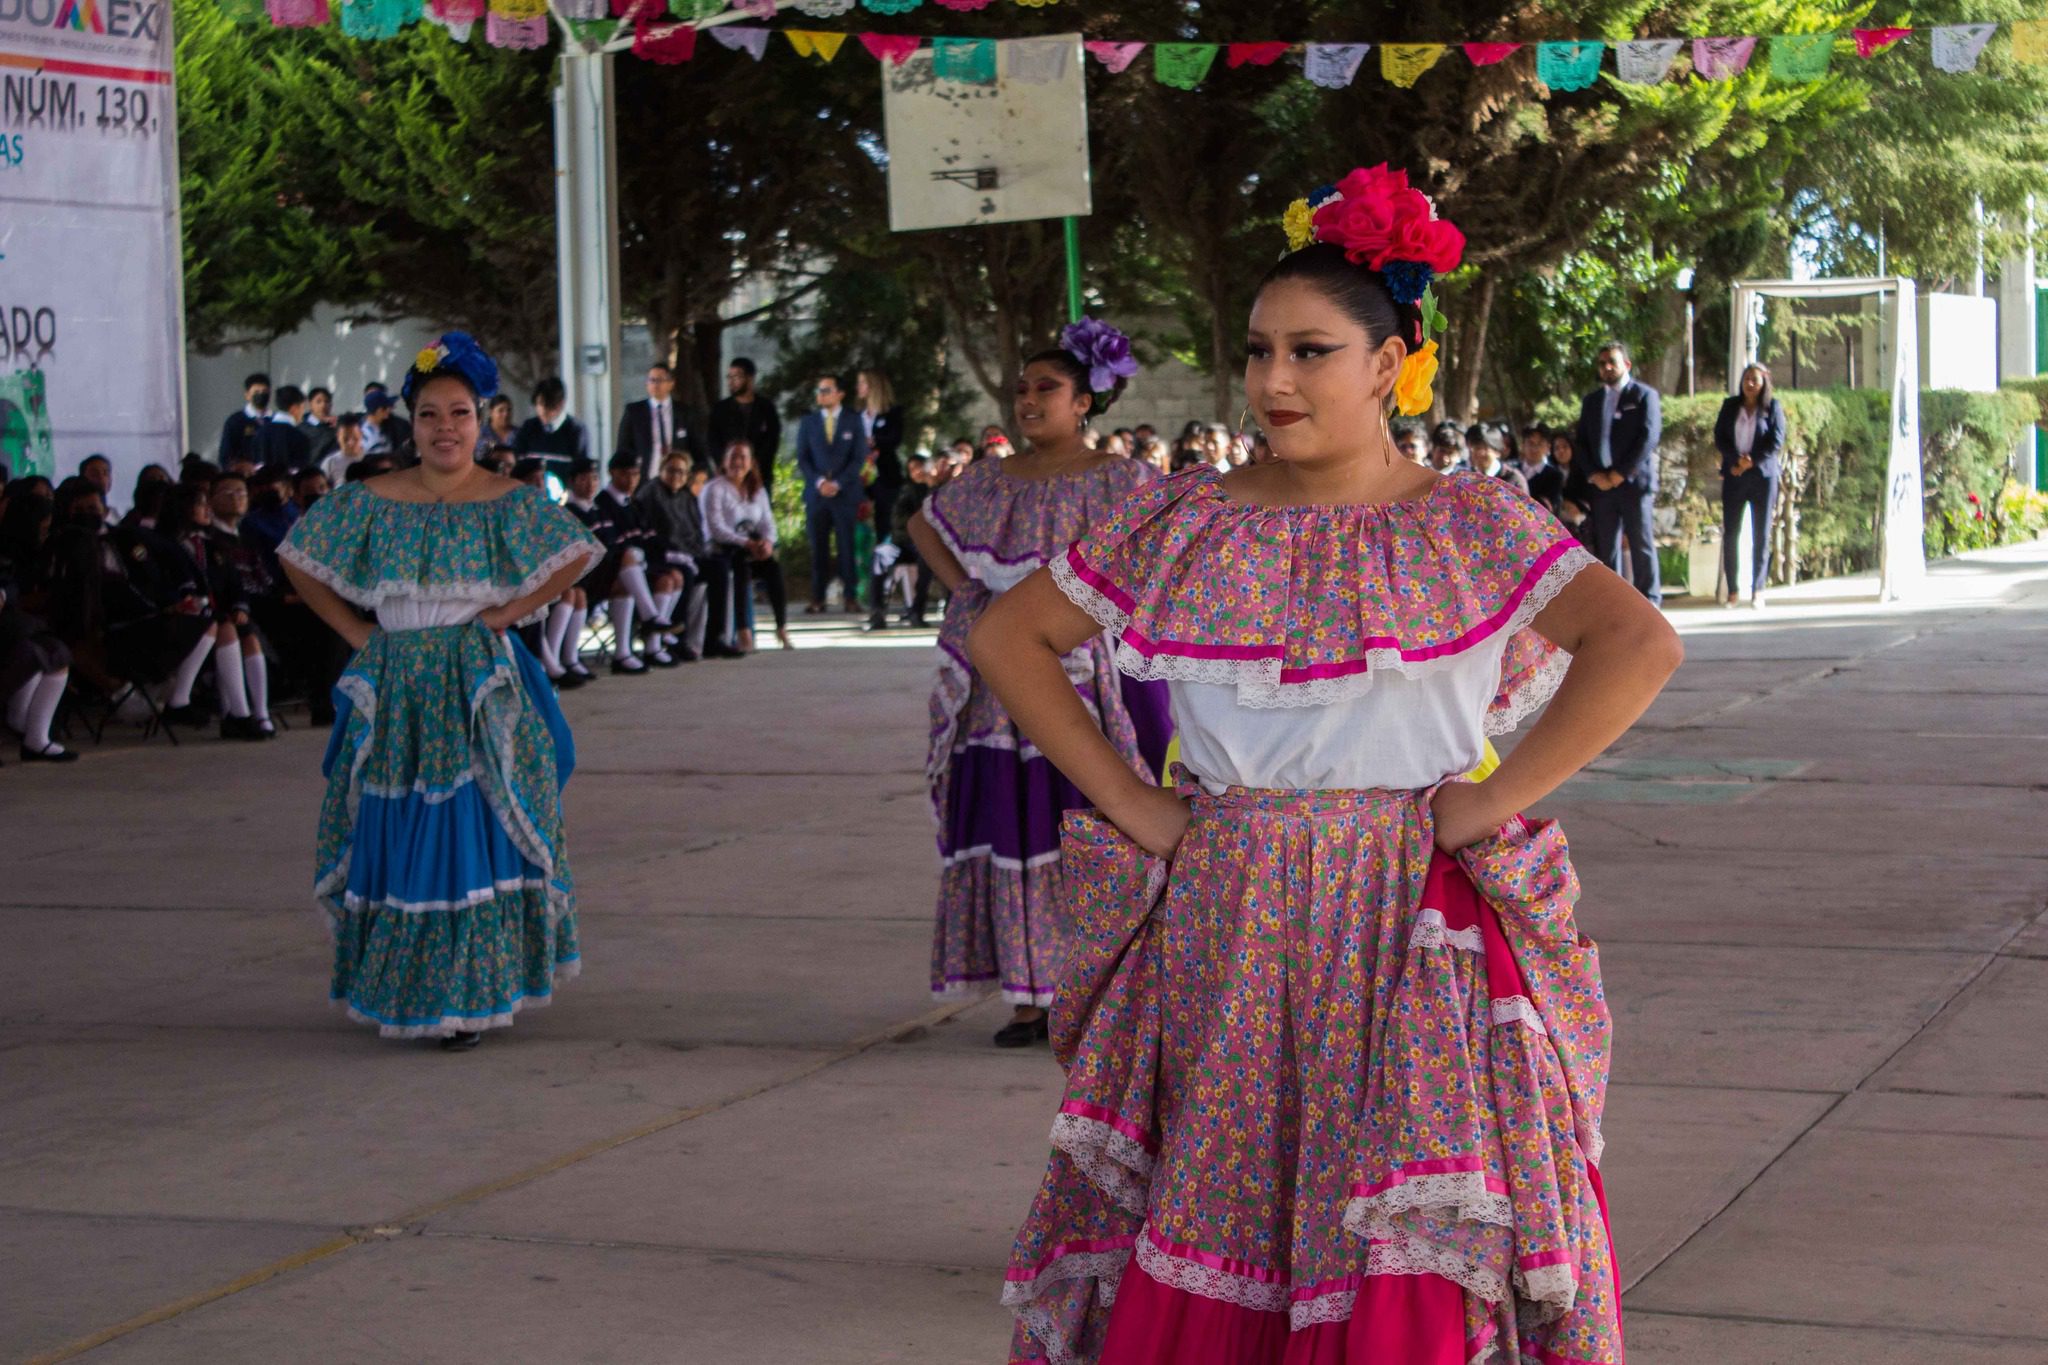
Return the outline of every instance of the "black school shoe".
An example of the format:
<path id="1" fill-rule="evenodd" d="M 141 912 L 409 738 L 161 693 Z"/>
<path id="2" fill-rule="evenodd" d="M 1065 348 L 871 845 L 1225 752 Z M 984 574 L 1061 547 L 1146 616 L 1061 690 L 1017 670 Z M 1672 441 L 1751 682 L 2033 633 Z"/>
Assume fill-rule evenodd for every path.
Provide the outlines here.
<path id="1" fill-rule="evenodd" d="M 160 709 L 161 722 L 166 725 L 180 725 L 190 728 L 204 728 L 209 724 L 210 718 L 208 711 L 193 703 L 180 706 L 165 706 Z"/>
<path id="2" fill-rule="evenodd" d="M 55 763 L 59 764 L 75 762 L 80 758 L 79 752 L 61 748 L 53 744 L 41 750 L 34 750 L 23 744 L 19 751 L 20 760 L 25 763 Z"/>
<path id="3" fill-rule="evenodd" d="M 1036 1042 L 1049 1040 L 1049 1014 L 1030 1021 L 1013 1020 L 994 1034 L 993 1041 L 996 1046 L 1004 1048 L 1021 1048 Z"/>

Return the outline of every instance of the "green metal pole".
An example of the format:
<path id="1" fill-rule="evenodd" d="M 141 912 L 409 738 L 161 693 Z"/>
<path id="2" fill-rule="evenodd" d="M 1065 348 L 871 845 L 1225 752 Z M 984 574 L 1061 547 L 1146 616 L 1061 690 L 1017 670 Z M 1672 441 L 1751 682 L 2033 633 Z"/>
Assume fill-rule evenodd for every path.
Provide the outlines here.
<path id="1" fill-rule="evenodd" d="M 1067 276 L 1068 308 L 1070 322 L 1081 320 L 1083 310 L 1078 219 L 1070 216 L 1064 219 L 1064 235 Z"/>

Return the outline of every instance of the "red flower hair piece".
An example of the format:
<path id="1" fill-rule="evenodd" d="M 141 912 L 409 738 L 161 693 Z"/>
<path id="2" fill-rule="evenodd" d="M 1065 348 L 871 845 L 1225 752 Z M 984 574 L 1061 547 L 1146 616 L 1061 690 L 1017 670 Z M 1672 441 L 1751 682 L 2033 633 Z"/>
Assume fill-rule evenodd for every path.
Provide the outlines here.
<path id="1" fill-rule="evenodd" d="M 1314 239 L 1342 247 L 1351 262 L 1382 271 L 1391 262 L 1416 262 L 1441 275 L 1457 269 L 1466 242 L 1463 233 L 1453 225 L 1437 218 L 1429 198 L 1409 185 L 1405 171 L 1392 170 L 1383 163 L 1377 167 L 1355 169 L 1335 186 L 1339 197 L 1313 211 Z"/>

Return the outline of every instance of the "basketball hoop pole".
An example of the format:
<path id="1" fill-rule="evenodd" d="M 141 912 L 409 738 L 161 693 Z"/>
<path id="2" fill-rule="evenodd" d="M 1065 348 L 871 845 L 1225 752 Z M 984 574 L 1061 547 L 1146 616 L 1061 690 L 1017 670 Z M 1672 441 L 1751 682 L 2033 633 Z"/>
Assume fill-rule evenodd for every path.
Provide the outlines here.
<path id="1" fill-rule="evenodd" d="M 1078 219 L 1072 216 L 1064 218 L 1064 233 L 1069 322 L 1078 322 L 1083 315 Z"/>

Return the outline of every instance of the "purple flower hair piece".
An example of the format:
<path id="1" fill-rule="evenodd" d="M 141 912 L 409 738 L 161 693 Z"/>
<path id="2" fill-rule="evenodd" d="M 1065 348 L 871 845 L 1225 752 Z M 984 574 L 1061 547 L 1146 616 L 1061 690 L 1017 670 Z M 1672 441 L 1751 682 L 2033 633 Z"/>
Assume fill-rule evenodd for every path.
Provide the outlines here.
<path id="1" fill-rule="evenodd" d="M 1132 355 L 1129 338 L 1113 326 L 1096 319 L 1085 317 L 1061 329 L 1058 345 L 1089 371 L 1089 386 L 1092 393 L 1105 393 L 1113 389 L 1119 377 L 1128 379 L 1137 373 L 1138 363 Z"/>

